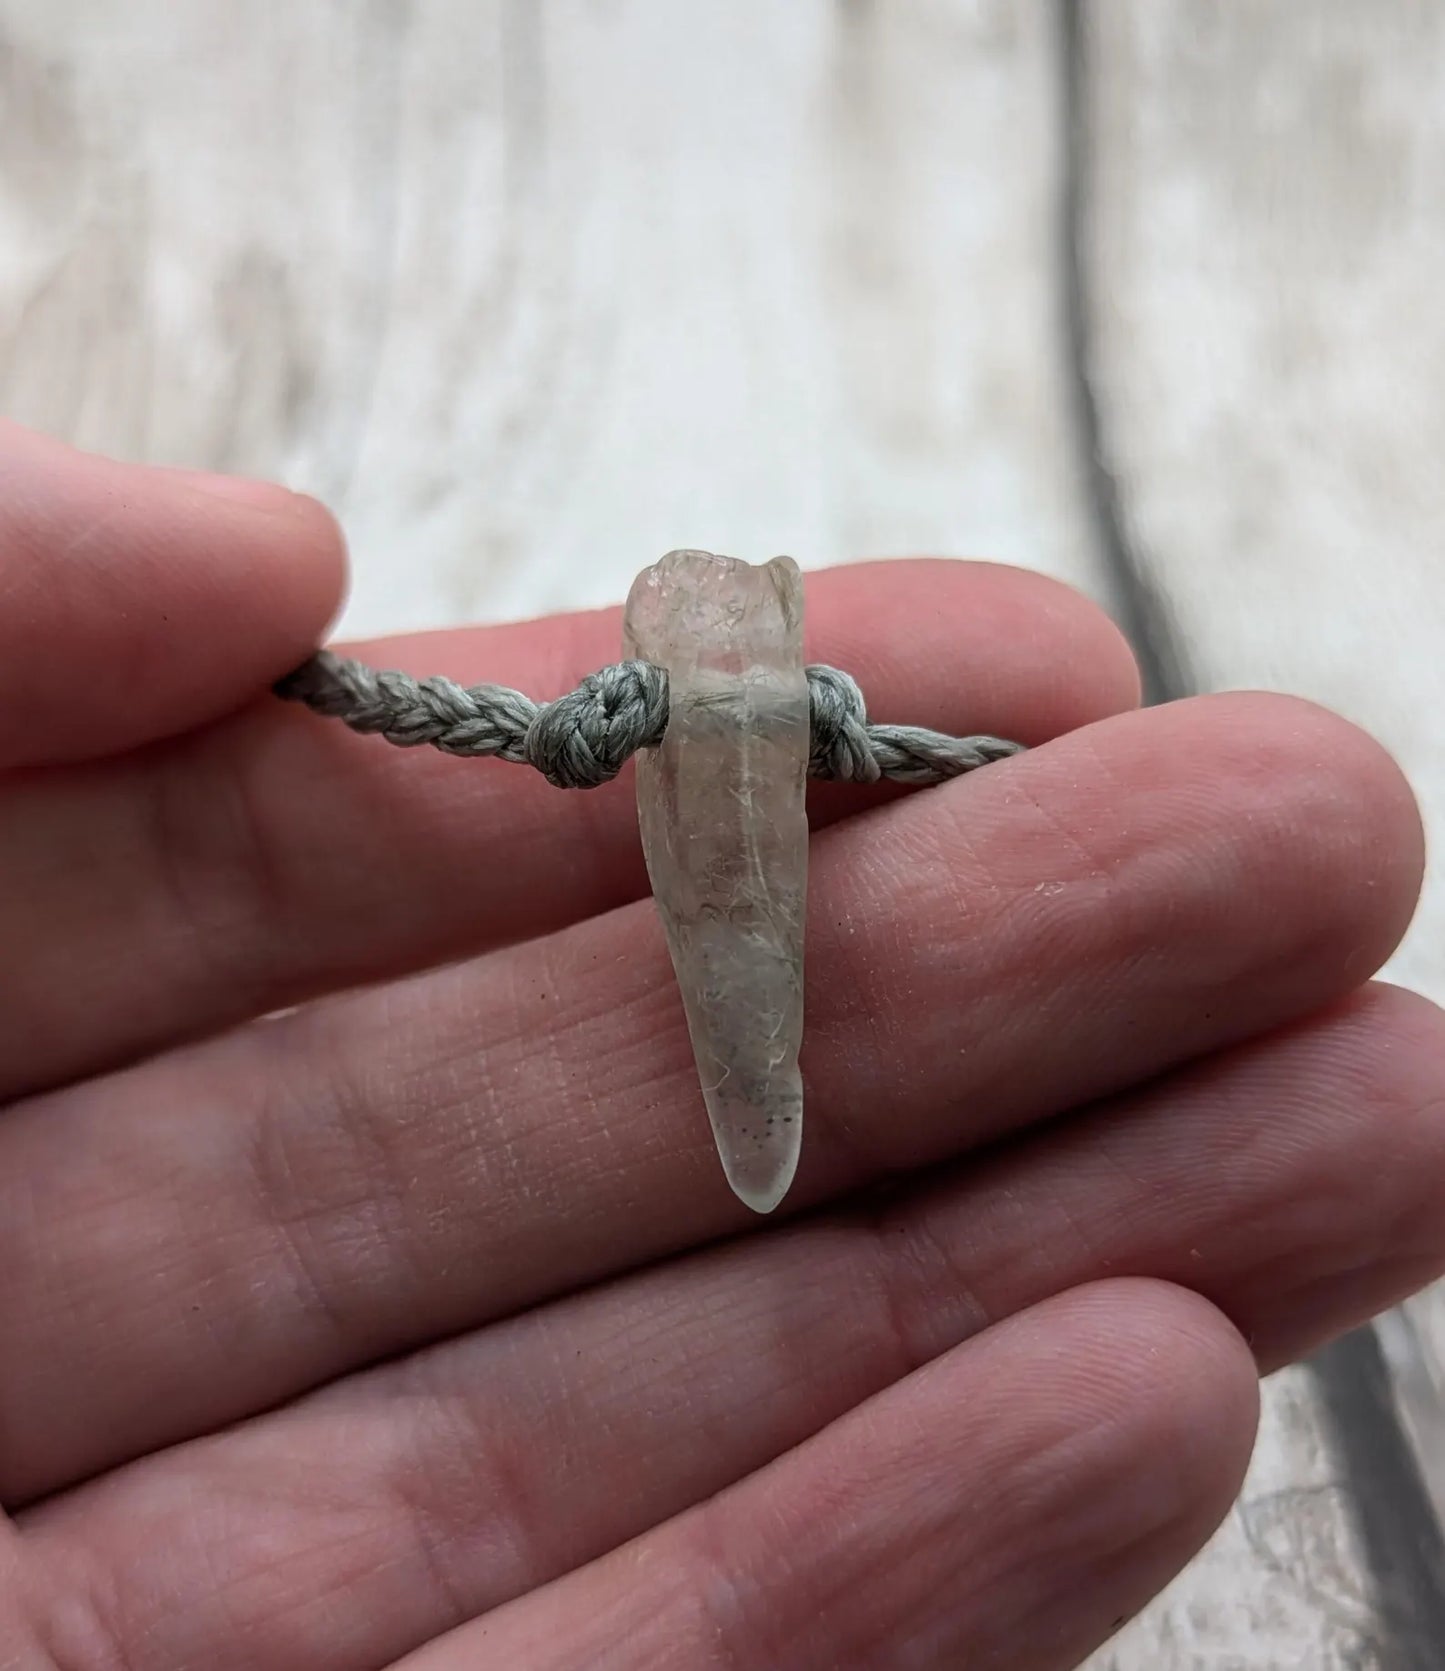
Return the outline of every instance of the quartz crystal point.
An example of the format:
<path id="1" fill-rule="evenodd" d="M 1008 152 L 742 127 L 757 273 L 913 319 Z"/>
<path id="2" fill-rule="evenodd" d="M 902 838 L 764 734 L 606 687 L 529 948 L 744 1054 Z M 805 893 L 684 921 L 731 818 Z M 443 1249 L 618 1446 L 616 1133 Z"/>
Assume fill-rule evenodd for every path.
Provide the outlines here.
<path id="1" fill-rule="evenodd" d="M 629 594 L 624 623 L 624 654 L 662 666 L 669 676 L 669 716 L 662 744 L 636 755 L 639 822 L 648 869 L 682 997 L 706 1106 L 723 1168 L 736 1195 L 760 1214 L 777 1206 L 793 1178 L 801 1145 L 802 1093 L 798 1056 L 802 1027 L 803 934 L 807 856 L 805 785 L 810 743 L 809 698 L 802 656 L 802 583 L 796 563 L 782 556 L 760 566 L 700 551 L 674 551 L 639 575 Z"/>

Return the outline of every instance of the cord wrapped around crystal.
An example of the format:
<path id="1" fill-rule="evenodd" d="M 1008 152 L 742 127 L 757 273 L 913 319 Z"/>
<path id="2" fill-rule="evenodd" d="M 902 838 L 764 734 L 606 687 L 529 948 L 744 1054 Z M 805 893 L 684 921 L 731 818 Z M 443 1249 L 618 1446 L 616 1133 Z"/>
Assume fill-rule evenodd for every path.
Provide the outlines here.
<path id="1" fill-rule="evenodd" d="M 559 788 L 592 789 L 608 782 L 636 756 L 640 829 L 650 875 L 684 1005 L 707 1110 L 727 1178 L 740 1199 L 761 1213 L 778 1205 L 793 1179 L 801 1147 L 802 1091 L 799 1070 L 807 851 L 804 776 L 856 782 L 938 783 L 1020 752 L 1022 744 L 990 736 L 953 737 L 922 727 L 871 721 L 856 680 L 836 667 L 802 665 L 802 584 L 796 564 L 784 557 L 759 566 L 700 551 L 674 551 L 637 576 L 624 618 L 624 660 L 586 676 L 574 691 L 545 703 L 505 686 L 381 671 L 322 649 L 275 685 L 276 694 L 403 748 L 428 745 L 451 755 L 500 759 L 534 767 Z"/>

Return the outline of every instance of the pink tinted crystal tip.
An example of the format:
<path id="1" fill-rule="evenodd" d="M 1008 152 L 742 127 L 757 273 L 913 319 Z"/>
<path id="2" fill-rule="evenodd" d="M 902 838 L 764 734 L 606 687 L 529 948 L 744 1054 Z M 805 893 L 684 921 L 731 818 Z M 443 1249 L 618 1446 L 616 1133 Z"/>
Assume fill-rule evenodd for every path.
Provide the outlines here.
<path id="1" fill-rule="evenodd" d="M 640 574 L 630 590 L 624 621 L 624 655 L 662 665 L 669 677 L 669 718 L 662 743 L 636 756 L 639 821 L 647 866 L 679 986 L 708 1115 L 727 1179 L 741 1200 L 762 1214 L 778 1206 L 793 1179 L 801 1146 L 802 1089 L 798 1063 L 803 1007 L 803 940 L 807 863 L 806 778 L 809 749 L 809 699 L 802 654 L 802 582 L 796 563 L 782 556 L 760 566 L 700 551 L 674 551 Z"/>

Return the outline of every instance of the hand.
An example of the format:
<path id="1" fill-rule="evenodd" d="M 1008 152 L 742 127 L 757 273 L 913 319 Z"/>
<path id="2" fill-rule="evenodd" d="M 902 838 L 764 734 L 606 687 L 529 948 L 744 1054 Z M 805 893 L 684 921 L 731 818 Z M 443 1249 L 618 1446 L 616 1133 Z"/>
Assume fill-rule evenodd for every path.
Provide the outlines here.
<path id="1" fill-rule="evenodd" d="M 1367 979 L 1397 942 L 1421 880 L 1421 837 L 1410 793 L 1386 755 L 1343 721 L 1293 699 L 1231 694 L 1140 713 L 1130 654 L 1098 610 L 1046 579 L 980 565 L 859 566 L 809 580 L 810 654 L 853 670 L 879 716 L 1048 744 L 939 790 L 816 795 L 808 1001 L 809 1124 L 791 1220 L 760 1223 L 730 1197 L 713 1154 L 669 966 L 644 884 L 629 783 L 564 794 L 521 768 L 397 751 L 271 699 L 267 684 L 305 656 L 336 605 L 344 558 L 326 513 L 277 489 L 94 461 L 13 429 L 0 435 L 0 941 L 6 949 L 0 1128 L 0 1483 L 0 1665 L 8 1671 L 426 1671 L 1070 1666 L 1162 1585 L 1210 1533 L 1238 1488 L 1255 1429 L 1256 1377 L 1381 1309 L 1445 1268 L 1445 1031 L 1430 1005 Z M 554 695 L 618 653 L 617 612 L 369 646 L 368 659 Z"/>

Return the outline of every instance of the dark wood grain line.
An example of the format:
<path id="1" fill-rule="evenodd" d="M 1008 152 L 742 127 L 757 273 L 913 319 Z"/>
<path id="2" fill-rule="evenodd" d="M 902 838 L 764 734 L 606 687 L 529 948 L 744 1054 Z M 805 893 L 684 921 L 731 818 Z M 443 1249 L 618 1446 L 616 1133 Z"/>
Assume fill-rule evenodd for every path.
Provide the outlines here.
<path id="1" fill-rule="evenodd" d="M 1090 144 L 1086 42 L 1087 8 L 1082 0 L 1055 0 L 1061 114 L 1060 219 L 1058 242 L 1059 293 L 1073 426 L 1084 479 L 1086 504 L 1098 550 L 1113 583 L 1112 609 L 1134 648 L 1141 669 L 1146 704 L 1164 701 L 1195 689 L 1179 631 L 1144 556 L 1135 548 L 1126 524 L 1117 476 L 1109 461 L 1091 369 L 1090 292 L 1087 272 Z"/>
<path id="2" fill-rule="evenodd" d="M 1392 1398 L 1389 1377 L 1377 1335 L 1368 1325 L 1335 1343 L 1309 1363 L 1331 1441 L 1346 1481 L 1380 1634 L 1380 1648 L 1389 1671 L 1445 1671 L 1445 1539 Z M 1110 462 L 1093 371 L 1089 259 L 1091 156 L 1088 0 L 1055 0 L 1061 126 L 1059 280 L 1075 431 L 1098 548 L 1113 580 L 1118 618 L 1133 644 L 1143 675 L 1146 702 L 1157 703 L 1193 694 L 1198 688 L 1180 632 L 1144 553 L 1132 541 L 1118 477 Z"/>
<path id="3" fill-rule="evenodd" d="M 1332 1441 L 1351 1485 L 1349 1502 L 1375 1589 L 1375 1603 L 1391 1671 L 1440 1671 L 1445 1665 L 1445 1536 L 1438 1524 L 1413 1451 L 1394 1412 L 1389 1373 L 1375 1330 L 1367 1326 L 1325 1348 L 1310 1364 Z"/>

